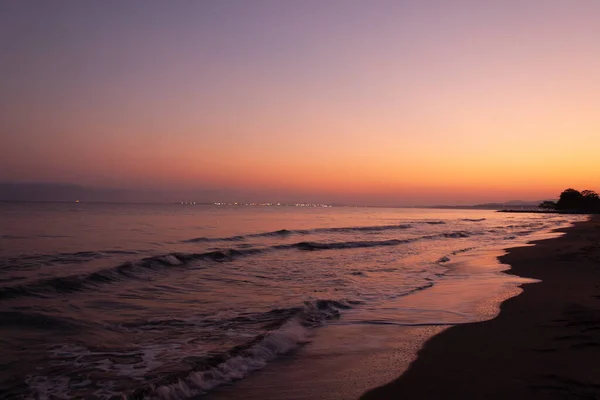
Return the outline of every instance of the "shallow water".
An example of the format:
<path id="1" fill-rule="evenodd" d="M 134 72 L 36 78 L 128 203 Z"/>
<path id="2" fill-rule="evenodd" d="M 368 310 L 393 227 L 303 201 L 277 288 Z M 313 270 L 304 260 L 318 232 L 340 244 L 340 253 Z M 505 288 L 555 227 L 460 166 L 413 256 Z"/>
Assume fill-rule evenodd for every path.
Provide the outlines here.
<path id="1" fill-rule="evenodd" d="M 462 261 L 489 251 L 518 244 L 581 218 L 577 216 L 497 213 L 486 211 L 411 209 L 270 207 L 227 207 L 188 205 L 26 204 L 0 204 L 0 319 L 1 323 L 0 398 L 108 398 L 125 395 L 152 398 L 189 398 L 244 377 L 311 341 L 322 327 L 335 325 L 364 330 L 366 326 L 437 326 L 475 321 L 491 311 L 482 310 L 482 292 L 492 298 L 505 283 L 519 280 L 500 273 L 503 268 L 463 266 Z"/>

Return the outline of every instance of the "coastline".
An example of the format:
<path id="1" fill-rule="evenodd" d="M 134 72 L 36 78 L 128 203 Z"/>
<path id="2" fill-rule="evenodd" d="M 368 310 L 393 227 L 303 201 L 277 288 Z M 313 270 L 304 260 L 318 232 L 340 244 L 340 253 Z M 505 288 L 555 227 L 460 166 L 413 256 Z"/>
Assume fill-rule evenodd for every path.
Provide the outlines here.
<path id="1" fill-rule="evenodd" d="M 559 237 L 532 242 L 533 246 L 509 248 L 499 261 L 512 267 L 506 273 L 527 278 L 541 279 L 541 283 L 527 284 L 521 294 L 502 303 L 500 315 L 491 320 L 454 326 L 431 338 L 419 352 L 417 358 L 403 375 L 390 383 L 367 392 L 360 398 L 366 400 L 408 398 L 430 399 L 451 398 L 516 398 L 539 399 L 600 398 L 600 366 L 597 362 L 600 357 L 600 218 L 593 216 L 587 221 L 580 222 L 558 231 L 567 233 Z"/>
<path id="2" fill-rule="evenodd" d="M 311 333 L 310 344 L 277 359 L 258 372 L 249 375 L 231 385 L 222 386 L 198 398 L 215 400 L 246 399 L 285 399 L 304 400 L 317 398 L 325 400 L 357 399 L 367 391 L 381 386 L 393 381 L 406 370 L 417 357 L 419 351 L 431 338 L 456 325 L 475 323 L 496 318 L 500 312 L 501 305 L 507 300 L 521 293 L 523 284 L 539 281 L 508 273 L 511 267 L 499 259 L 507 252 L 506 247 L 530 248 L 529 243 L 518 239 L 502 245 L 487 246 L 467 252 L 453 255 L 450 261 L 443 263 L 447 268 L 444 279 L 429 289 L 398 298 L 396 306 L 388 311 L 403 321 L 397 324 L 354 323 L 369 319 L 368 311 L 360 308 L 346 311 L 339 322 L 333 321 Z M 557 230 L 538 232 L 531 240 L 539 241 L 561 236 Z M 408 312 L 418 312 L 420 317 L 416 321 Z M 436 315 L 432 320 L 428 315 Z"/>

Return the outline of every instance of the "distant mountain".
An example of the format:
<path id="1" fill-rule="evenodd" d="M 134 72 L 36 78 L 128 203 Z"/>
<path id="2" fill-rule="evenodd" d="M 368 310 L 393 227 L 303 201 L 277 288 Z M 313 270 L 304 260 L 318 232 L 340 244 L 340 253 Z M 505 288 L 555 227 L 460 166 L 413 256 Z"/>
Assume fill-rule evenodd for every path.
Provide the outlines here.
<path id="1" fill-rule="evenodd" d="M 247 200 L 241 196 L 233 190 L 219 190 L 210 188 L 172 189 L 106 188 L 90 187 L 76 184 L 62 183 L 44 183 L 34 182 L 30 183 L 18 182 L 0 182 L 0 201 L 9 202 L 74 202 L 78 200 L 82 202 L 127 203 L 178 203 L 183 201 L 201 203 L 211 203 L 224 199 L 236 199 L 233 201 L 253 202 L 253 200 Z"/>
<path id="2" fill-rule="evenodd" d="M 536 201 L 532 201 L 512 200 L 507 202 L 497 203 L 487 203 L 471 205 L 462 206 L 448 205 L 435 206 L 431 208 L 461 209 L 476 209 L 489 210 L 512 209 L 519 209 L 538 208 L 538 205 L 544 200 Z"/>
<path id="3" fill-rule="evenodd" d="M 534 205 L 536 206 L 540 204 L 543 200 L 533 201 L 512 200 L 511 200 L 504 203 L 503 202 L 504 205 L 513 206 L 530 206 Z"/>
<path id="4" fill-rule="evenodd" d="M 494 209 L 517 208 L 521 208 L 525 207 L 528 208 L 532 207 L 536 207 L 542 201 L 530 201 L 512 200 L 507 202 L 499 203 L 490 203 L 478 204 L 473 206 L 474 208 L 489 209 Z"/>
<path id="5" fill-rule="evenodd" d="M 84 201 L 117 202 L 126 199 L 126 191 L 115 189 L 100 189 L 88 188 L 73 184 L 51 183 L 19 183 L 5 182 L 0 184 L 0 201 L 13 201 L 17 202 L 30 201 L 67 202 L 73 202 L 77 200 Z"/>

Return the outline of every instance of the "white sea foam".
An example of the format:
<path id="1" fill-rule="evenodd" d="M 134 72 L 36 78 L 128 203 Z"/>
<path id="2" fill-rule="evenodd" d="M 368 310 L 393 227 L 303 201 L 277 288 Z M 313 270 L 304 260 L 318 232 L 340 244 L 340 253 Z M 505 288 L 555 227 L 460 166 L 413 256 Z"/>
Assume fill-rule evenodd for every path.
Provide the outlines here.
<path id="1" fill-rule="evenodd" d="M 150 397 L 154 399 L 177 400 L 188 398 L 204 393 L 218 386 L 243 378 L 251 372 L 262 368 L 270 361 L 281 355 L 286 353 L 309 341 L 309 331 L 298 318 L 294 318 L 279 329 L 266 335 L 261 341 L 254 345 L 243 354 L 235 356 L 209 370 L 194 372 L 175 383 L 158 387 Z"/>
<path id="2" fill-rule="evenodd" d="M 0 301 L 33 305 L 29 312 L 0 314 L 18 336 L 25 331 L 48 343 L 48 351 L 14 353 L 15 370 L 28 372 L 7 377 L 29 384 L 32 398 L 108 398 L 125 394 L 138 398 L 186 399 L 244 377 L 309 340 L 311 329 L 326 320 L 341 317 L 335 324 L 373 323 L 403 325 L 444 324 L 468 321 L 472 313 L 467 306 L 465 316 L 449 315 L 449 306 L 442 300 L 439 308 L 397 311 L 404 295 L 407 302 L 436 299 L 429 289 L 446 281 L 459 284 L 462 278 L 452 281 L 452 271 L 463 266 L 461 253 L 497 246 L 520 244 L 542 232 L 571 221 L 563 218 L 496 214 L 489 212 L 456 213 L 370 210 L 354 215 L 350 224 L 345 210 L 324 221 L 304 212 L 290 219 L 287 210 L 276 221 L 255 221 L 253 230 L 266 233 L 253 234 L 240 230 L 220 230 L 219 226 L 239 227 L 240 209 L 231 209 L 227 225 L 208 213 L 203 222 L 218 229 L 184 229 L 179 232 L 181 241 L 172 242 L 173 238 L 142 236 L 130 242 L 129 233 L 119 243 L 144 243 L 149 250 L 78 251 L 75 241 L 70 253 L 34 247 L 41 241 L 32 239 L 26 254 L 0 258 L 0 267 L 12 281 L 0 282 Z M 98 237 L 111 238 L 98 249 L 109 249 L 117 238 L 99 232 Z M 212 234 L 221 239 L 182 240 L 188 237 Z M 356 300 L 357 305 L 315 298 Z M 80 348 L 55 347 L 66 342 L 80 344 Z M 48 335 L 48 329 L 59 330 L 65 335 Z M 21 396 L 23 385 L 8 396 Z M 90 243 L 81 242 L 80 248 L 86 249 Z M 153 225 L 152 232 L 162 231 Z M 339 313 L 350 306 L 353 310 Z"/>
<path id="3" fill-rule="evenodd" d="M 181 265 L 182 263 L 182 261 L 177 258 L 177 257 L 171 254 L 164 256 L 162 260 L 167 263 L 173 265 Z"/>

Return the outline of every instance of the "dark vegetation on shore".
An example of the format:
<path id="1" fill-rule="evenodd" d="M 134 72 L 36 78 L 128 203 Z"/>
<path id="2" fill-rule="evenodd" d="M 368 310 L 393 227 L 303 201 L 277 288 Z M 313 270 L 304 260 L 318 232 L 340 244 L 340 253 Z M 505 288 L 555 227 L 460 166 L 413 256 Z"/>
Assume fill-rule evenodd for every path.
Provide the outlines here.
<path id="1" fill-rule="evenodd" d="M 571 188 L 562 191 L 558 202 L 549 201 L 545 201 L 539 204 L 539 207 L 545 210 L 552 211 L 582 213 L 600 213 L 600 196 L 595 191 L 589 190 L 585 190 L 581 192 Z"/>

